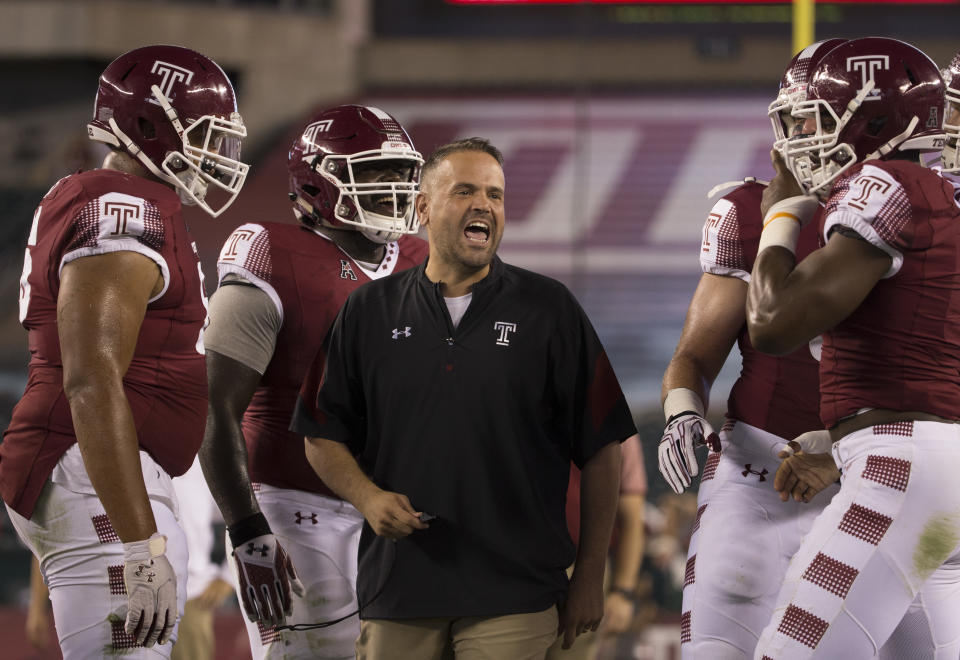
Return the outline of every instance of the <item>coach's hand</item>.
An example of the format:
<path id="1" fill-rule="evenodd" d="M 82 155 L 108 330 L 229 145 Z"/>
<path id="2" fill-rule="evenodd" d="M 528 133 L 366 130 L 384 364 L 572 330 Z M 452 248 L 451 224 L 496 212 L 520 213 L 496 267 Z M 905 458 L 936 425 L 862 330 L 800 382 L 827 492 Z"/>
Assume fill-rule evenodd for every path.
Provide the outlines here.
<path id="1" fill-rule="evenodd" d="M 593 577 L 577 572 L 576 565 L 569 584 L 567 599 L 560 611 L 558 634 L 563 636 L 562 649 L 569 649 L 573 644 L 576 637 L 586 632 L 597 630 L 603 618 L 604 613 L 603 574 Z"/>
<path id="2" fill-rule="evenodd" d="M 415 510 L 406 495 L 377 488 L 359 504 L 358 508 L 370 526 L 377 535 L 395 539 L 404 537 L 419 529 L 426 529 L 430 526 L 420 520 L 421 513 Z"/>
<path id="3" fill-rule="evenodd" d="M 123 577 L 128 599 L 128 607 L 124 630 L 135 638 L 136 643 L 147 647 L 167 642 L 173 630 L 178 614 L 176 575 L 165 555 L 166 537 L 155 532 L 149 539 L 123 544 L 124 554 L 124 566 Z"/>
<path id="4" fill-rule="evenodd" d="M 785 502 L 792 496 L 796 502 L 810 502 L 815 495 L 838 480 L 840 476 L 840 472 L 835 463 L 831 453 L 807 453 L 797 450 L 794 454 L 785 458 L 778 469 L 774 479 L 774 488 L 780 495 L 780 499 Z M 783 451 L 781 457 L 787 454 Z"/>
<path id="5" fill-rule="evenodd" d="M 251 622 L 260 621 L 266 628 L 285 624 L 285 617 L 292 613 L 291 591 L 300 598 L 304 595 L 304 588 L 297 575 L 291 559 L 273 534 L 265 534 L 240 544 L 233 551 L 238 577 L 238 590 L 246 615 Z"/>
<path id="6" fill-rule="evenodd" d="M 676 494 L 680 494 L 690 485 L 692 476 L 697 476 L 699 469 L 694 449 L 698 445 L 709 444 L 714 451 L 720 451 L 719 437 L 705 419 L 694 411 L 689 411 L 674 416 L 668 422 L 660 442 L 658 451 L 660 472 Z"/>

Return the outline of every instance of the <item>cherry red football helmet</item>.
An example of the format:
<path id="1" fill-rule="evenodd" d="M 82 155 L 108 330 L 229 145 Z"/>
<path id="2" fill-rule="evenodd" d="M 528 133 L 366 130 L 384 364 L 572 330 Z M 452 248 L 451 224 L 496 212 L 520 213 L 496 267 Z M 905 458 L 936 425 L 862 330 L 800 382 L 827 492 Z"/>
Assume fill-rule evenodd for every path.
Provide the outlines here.
<path id="1" fill-rule="evenodd" d="M 319 224 L 336 228 L 356 228 L 372 241 L 383 243 L 395 240 L 401 235 L 416 233 L 419 225 L 414 211 L 414 199 L 417 193 L 422 156 L 413 148 L 411 139 L 395 118 L 378 108 L 358 105 L 342 105 L 321 112 L 310 120 L 302 133 L 294 142 L 288 154 L 288 167 L 290 178 L 290 194 L 297 217 L 310 226 Z M 368 182 L 358 181 L 358 172 L 364 167 L 393 166 L 404 173 L 402 177 Z"/>
<path id="2" fill-rule="evenodd" d="M 158 45 L 135 49 L 115 59 L 101 74 L 94 109 L 94 118 L 88 125 L 88 137 L 126 151 L 160 179 L 174 186 L 184 203 L 198 205 L 215 217 L 224 211 L 237 196 L 247 175 L 248 166 L 240 161 L 240 142 L 247 133 L 237 109 L 234 90 L 228 78 L 216 63 L 197 52 L 180 46 Z M 205 198 L 210 184 L 221 190 L 229 197 L 214 210 Z"/>
<path id="3" fill-rule="evenodd" d="M 960 149 L 958 149 L 958 141 L 960 141 L 960 123 L 951 123 L 951 111 L 960 112 L 960 51 L 954 57 L 948 67 L 942 72 L 946 85 L 945 97 L 946 105 L 944 112 L 944 119 L 943 128 L 946 140 L 941 156 L 941 160 L 944 172 L 960 173 Z M 960 122 L 960 116 L 953 121 Z"/>
<path id="4" fill-rule="evenodd" d="M 797 53 L 790 61 L 782 77 L 777 97 L 768 107 L 768 115 L 771 121 L 775 137 L 774 149 L 781 150 L 791 131 L 784 121 L 784 114 L 792 113 L 793 108 L 798 102 L 806 100 L 806 90 L 812 73 L 826 54 L 838 46 L 847 42 L 846 39 L 834 38 L 816 42 Z"/>
<path id="5" fill-rule="evenodd" d="M 905 151 L 923 152 L 940 150 L 944 142 L 942 126 L 945 87 L 939 71 L 931 59 L 910 44 L 890 38 L 871 37 L 850 41 L 830 51 L 815 70 L 807 90 L 807 100 L 797 104 L 794 111 L 795 116 L 816 119 L 816 132 L 789 139 L 785 146 L 787 164 L 805 191 L 825 195 L 835 180 L 856 163 L 874 159 L 886 159 Z"/>

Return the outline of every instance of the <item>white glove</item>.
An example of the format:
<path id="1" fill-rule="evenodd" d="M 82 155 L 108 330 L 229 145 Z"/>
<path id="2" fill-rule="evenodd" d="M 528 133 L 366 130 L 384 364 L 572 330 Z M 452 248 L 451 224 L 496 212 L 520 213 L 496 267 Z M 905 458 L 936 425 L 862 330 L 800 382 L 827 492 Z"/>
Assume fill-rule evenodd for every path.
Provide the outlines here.
<path id="1" fill-rule="evenodd" d="M 781 452 L 791 456 L 800 451 L 811 454 L 816 453 L 830 453 L 832 450 L 832 439 L 828 430 L 815 430 L 802 434 L 791 441 L 787 445 Z"/>
<path id="2" fill-rule="evenodd" d="M 720 445 L 719 438 L 710 425 L 702 416 L 693 411 L 688 411 L 672 417 L 665 428 L 658 450 L 660 471 L 675 493 L 680 494 L 690 485 L 692 476 L 697 476 L 699 469 L 694 449 L 697 445 L 710 444 L 714 451 L 719 451 Z"/>
<path id="3" fill-rule="evenodd" d="M 285 617 L 292 613 L 291 589 L 298 597 L 304 596 L 305 590 L 288 555 L 273 534 L 265 534 L 240 544 L 233 553 L 236 563 L 241 601 L 248 618 L 252 622 L 260 621 L 266 628 L 285 624 Z"/>
<path id="4" fill-rule="evenodd" d="M 151 648 L 155 643 L 166 644 L 173 631 L 178 614 L 176 575 L 165 555 L 167 537 L 155 532 L 149 539 L 123 544 L 124 554 L 124 567 L 123 576 L 127 595 L 128 607 L 124 630 L 134 638 L 136 643 Z"/>

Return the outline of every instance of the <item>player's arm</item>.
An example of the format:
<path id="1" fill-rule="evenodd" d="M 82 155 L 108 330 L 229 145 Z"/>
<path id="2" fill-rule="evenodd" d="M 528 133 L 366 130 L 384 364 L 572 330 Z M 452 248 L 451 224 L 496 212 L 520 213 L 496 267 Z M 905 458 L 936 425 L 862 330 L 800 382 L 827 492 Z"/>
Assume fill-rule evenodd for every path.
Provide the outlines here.
<path id="1" fill-rule="evenodd" d="M 764 227 L 748 290 L 747 305 L 747 321 L 751 342 L 760 351 L 776 355 L 789 353 L 819 334 L 833 327 L 853 312 L 891 267 L 892 259 L 886 252 L 868 242 L 851 229 L 841 226 L 829 236 L 826 246 L 813 252 L 798 265 L 795 261 L 795 250 L 800 228 L 810 220 L 816 207 L 815 197 L 802 195 L 799 186 L 777 151 L 771 153 L 776 175 L 763 194 Z"/>
<path id="2" fill-rule="evenodd" d="M 747 321 L 752 343 L 758 350 L 776 355 L 789 353 L 819 334 L 833 327 L 853 312 L 891 266 L 891 258 L 883 251 L 867 242 L 849 230 L 840 229 L 832 234 L 826 246 L 812 253 L 799 264 L 794 265 L 794 256 L 788 249 L 778 246 L 767 248 L 759 254 L 754 267 L 747 303 Z"/>
<path id="3" fill-rule="evenodd" d="M 224 518 L 234 550 L 241 603 L 249 619 L 269 627 L 283 624 L 292 610 L 292 592 L 302 596 L 303 588 L 287 552 L 275 537 L 254 495 L 248 468 L 248 455 L 241 424 L 244 413 L 272 356 L 281 321 L 279 314 L 267 294 L 252 285 L 223 284 L 211 301 L 210 322 L 205 335 L 209 403 L 204 439 L 199 452 L 200 463 L 208 486 Z"/>
<path id="4" fill-rule="evenodd" d="M 404 537 L 419 529 L 427 529 L 428 525 L 420 520 L 421 512 L 416 511 L 405 494 L 382 490 L 366 475 L 346 445 L 342 443 L 322 438 L 305 437 L 305 450 L 307 459 L 319 477 L 334 493 L 353 504 L 364 517 L 377 535 L 395 539 Z"/>
<path id="5" fill-rule="evenodd" d="M 254 496 L 248 469 L 248 454 L 241 426 L 243 415 L 260 381 L 261 374 L 241 362 L 209 349 L 205 351 L 209 397 L 207 419 L 204 438 L 198 455 L 205 479 L 228 527 L 244 519 L 260 513 L 260 507 Z"/>
<path id="6" fill-rule="evenodd" d="M 658 449 L 660 472 L 676 493 L 681 493 L 691 482 L 691 477 L 697 475 L 699 470 L 694 451 L 695 444 L 710 441 L 719 444 L 715 433 L 705 419 L 711 386 L 724 363 L 745 321 L 746 282 L 736 277 L 704 273 L 701 278 L 689 307 L 680 340 L 664 375 L 662 387 L 662 401 L 667 424 Z"/>
<path id="7" fill-rule="evenodd" d="M 142 476 L 138 440 L 130 406 L 123 388 L 123 378 L 132 360 L 148 300 L 162 291 L 163 279 L 157 264 L 145 255 L 123 250 L 74 259 L 62 268 L 57 308 L 57 319 L 63 370 L 63 387 L 70 406 L 74 430 L 88 476 L 111 523 L 124 545 L 124 582 L 127 593 L 126 632 L 147 647 L 168 641 L 177 619 L 176 576 L 165 555 L 166 541 L 157 528 Z"/>
<path id="8" fill-rule="evenodd" d="M 123 378 L 131 362 L 149 298 L 162 290 L 163 280 L 157 264 L 143 255 L 130 251 L 115 252 L 76 259 L 63 266 L 58 297 L 57 318 L 63 368 L 64 392 L 69 402 L 76 436 L 88 475 L 111 523 L 121 540 L 126 543 L 149 538 L 157 529 L 142 476 L 137 435 L 131 410 L 123 388 Z"/>

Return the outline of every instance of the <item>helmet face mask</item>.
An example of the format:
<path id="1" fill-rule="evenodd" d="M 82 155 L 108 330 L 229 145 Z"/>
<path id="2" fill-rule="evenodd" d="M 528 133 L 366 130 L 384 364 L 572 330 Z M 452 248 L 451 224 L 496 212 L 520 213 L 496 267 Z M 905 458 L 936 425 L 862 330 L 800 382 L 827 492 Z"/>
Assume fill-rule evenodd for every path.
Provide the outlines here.
<path id="1" fill-rule="evenodd" d="M 783 151 L 786 163 L 806 194 L 819 194 L 828 192 L 830 184 L 859 161 L 857 155 L 849 143 L 840 142 L 841 134 L 848 124 L 852 115 L 849 111 L 839 118 L 831 105 L 820 99 L 813 99 L 796 104 L 793 113 L 805 127 L 807 118 L 812 118 L 815 123 L 815 132 L 809 135 L 801 134 L 792 137 L 785 143 Z"/>
<path id="2" fill-rule="evenodd" d="M 228 120 L 207 114 L 186 127 L 183 134 L 183 151 L 169 151 L 162 163 L 161 168 L 168 176 L 178 180 L 178 193 L 185 204 L 198 205 L 212 215 L 219 215 L 233 200 L 239 192 L 249 171 L 249 166 L 239 160 L 241 140 L 247 135 L 240 113 L 233 112 Z M 206 196 L 210 186 L 230 196 L 229 201 L 215 212 L 208 205 Z"/>
<path id="3" fill-rule="evenodd" d="M 329 181 L 339 189 L 339 195 L 334 208 L 334 215 L 339 222 L 376 233 L 383 232 L 387 235 L 398 235 L 416 233 L 419 226 L 414 211 L 414 199 L 418 191 L 418 183 L 412 180 L 414 172 L 422 163 L 422 159 L 412 157 L 408 154 L 392 154 L 387 151 L 377 150 L 342 156 L 327 155 L 315 167 L 315 171 Z M 378 171 L 373 166 L 380 164 L 386 166 L 398 162 L 409 161 L 407 181 L 361 181 L 360 170 Z"/>
<path id="4" fill-rule="evenodd" d="M 419 228 L 414 201 L 419 189 L 419 172 L 424 160 L 413 147 L 407 134 L 394 118 L 377 108 L 349 105 L 329 109 L 314 117 L 294 143 L 288 157 L 291 197 L 297 217 L 307 225 L 321 225 L 332 228 L 357 230 L 373 242 L 384 243 L 396 240 L 402 235 L 416 233 Z"/>
<path id="5" fill-rule="evenodd" d="M 806 100 L 806 93 L 812 72 L 827 53 L 841 44 L 846 43 L 845 39 L 834 38 L 817 42 L 798 52 L 791 60 L 782 77 L 777 97 L 768 107 L 768 117 L 770 118 L 774 134 L 774 148 L 783 154 L 786 142 L 794 132 L 798 123 L 793 111 L 797 104 Z"/>
<path id="6" fill-rule="evenodd" d="M 149 46 L 131 51 L 114 60 L 102 73 L 94 108 L 94 119 L 87 125 L 90 139 L 103 142 L 130 155 L 158 179 L 174 188 L 184 203 L 196 205 L 214 217 L 220 215 L 236 199 L 250 167 L 240 160 L 240 143 L 247 133 L 237 109 L 233 87 L 221 68 L 198 52 L 176 46 Z M 210 190 L 219 192 L 216 207 L 206 198 Z"/>

